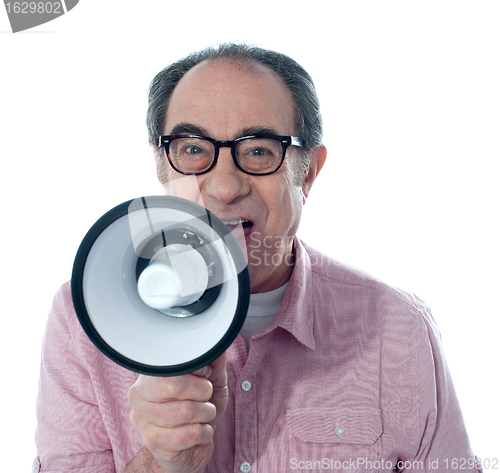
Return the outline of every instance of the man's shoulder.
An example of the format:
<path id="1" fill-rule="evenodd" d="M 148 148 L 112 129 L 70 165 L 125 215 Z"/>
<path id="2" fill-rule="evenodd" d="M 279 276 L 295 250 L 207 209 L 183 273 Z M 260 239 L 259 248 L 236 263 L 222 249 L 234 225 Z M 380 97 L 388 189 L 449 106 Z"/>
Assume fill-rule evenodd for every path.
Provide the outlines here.
<path id="1" fill-rule="evenodd" d="M 369 293 L 380 298 L 386 298 L 403 303 L 410 307 L 419 311 L 426 311 L 426 306 L 424 302 L 411 292 L 392 285 L 356 267 L 337 260 L 305 243 L 301 242 L 305 250 L 315 282 L 320 287 L 336 287 L 340 290 L 351 290 L 356 286 L 365 293 Z"/>
<path id="2" fill-rule="evenodd" d="M 338 320 L 349 320 L 351 324 L 358 324 L 358 326 L 384 328 L 384 337 L 395 334 L 393 342 L 397 345 L 406 343 L 410 345 L 418 344 L 427 337 L 440 338 L 440 333 L 429 307 L 418 296 L 411 292 L 389 284 L 374 276 L 353 266 L 341 262 L 302 242 L 307 258 L 310 263 L 310 272 L 309 287 L 316 305 L 321 308 L 321 317 L 317 320 L 325 320 L 325 313 L 331 312 Z"/>

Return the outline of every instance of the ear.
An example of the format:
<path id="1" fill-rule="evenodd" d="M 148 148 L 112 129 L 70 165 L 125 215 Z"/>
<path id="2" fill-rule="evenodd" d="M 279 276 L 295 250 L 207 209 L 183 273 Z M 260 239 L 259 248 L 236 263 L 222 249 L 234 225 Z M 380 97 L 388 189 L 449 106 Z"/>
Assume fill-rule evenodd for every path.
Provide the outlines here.
<path id="1" fill-rule="evenodd" d="M 327 151 L 325 145 L 320 145 L 312 150 L 310 157 L 310 164 L 309 169 L 306 175 L 305 174 L 304 182 L 302 186 L 302 190 L 304 197 L 304 203 L 316 178 L 321 170 L 326 160 L 327 155 Z"/>

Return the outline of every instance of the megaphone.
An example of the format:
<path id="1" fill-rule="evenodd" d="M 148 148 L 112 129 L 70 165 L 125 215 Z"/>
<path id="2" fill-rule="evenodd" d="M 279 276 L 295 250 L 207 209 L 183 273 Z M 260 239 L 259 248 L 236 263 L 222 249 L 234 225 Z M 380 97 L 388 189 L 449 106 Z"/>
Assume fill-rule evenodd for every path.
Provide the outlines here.
<path id="1" fill-rule="evenodd" d="M 189 373 L 209 364 L 222 354 L 235 339 L 245 320 L 250 298 L 250 280 L 245 256 L 237 240 L 225 225 L 213 214 L 200 205 L 180 198 L 168 196 L 149 196 L 125 202 L 108 211 L 95 223 L 82 240 L 74 261 L 71 283 L 73 304 L 82 328 L 97 348 L 110 359 L 129 370 L 152 376 L 171 376 Z"/>

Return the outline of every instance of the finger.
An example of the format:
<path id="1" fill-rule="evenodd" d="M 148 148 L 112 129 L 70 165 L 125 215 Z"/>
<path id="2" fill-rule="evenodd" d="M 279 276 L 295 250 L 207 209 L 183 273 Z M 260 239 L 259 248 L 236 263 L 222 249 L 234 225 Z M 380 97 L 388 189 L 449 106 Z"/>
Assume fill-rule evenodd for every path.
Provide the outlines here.
<path id="1" fill-rule="evenodd" d="M 212 372 L 212 367 L 210 364 L 202 368 L 191 373 L 191 375 L 197 376 L 200 377 L 209 378 Z"/>
<path id="2" fill-rule="evenodd" d="M 206 378 L 189 374 L 180 376 L 167 378 L 159 378 L 140 375 L 136 382 L 129 390 L 129 400 L 132 402 L 142 399 L 151 402 L 155 402 L 159 403 L 174 400 L 190 400 L 202 402 L 208 401 L 211 397 L 213 390 L 212 383 Z"/>
<path id="3" fill-rule="evenodd" d="M 131 414 L 131 420 L 134 425 L 145 425 L 146 423 L 165 428 L 175 428 L 184 425 L 209 423 L 213 421 L 216 415 L 216 408 L 211 402 L 179 401 L 172 401 L 164 403 L 141 402 Z"/>
<path id="4" fill-rule="evenodd" d="M 225 369 L 226 365 L 227 355 L 225 351 L 222 355 L 221 355 L 211 363 L 211 365 L 214 370 L 218 370 Z"/>
<path id="5" fill-rule="evenodd" d="M 226 352 L 225 352 L 211 363 L 204 367 L 191 373 L 193 375 L 204 377 L 211 379 L 214 375 L 217 376 L 221 376 L 218 374 L 222 371 L 225 371 L 226 367 Z"/>
<path id="6" fill-rule="evenodd" d="M 211 363 L 212 371 L 208 378 L 212 384 L 214 389 L 227 386 L 226 356 L 226 351 L 223 354 Z"/>
<path id="7" fill-rule="evenodd" d="M 213 436 L 213 428 L 207 424 L 188 424 L 176 428 L 166 429 L 151 425 L 148 428 L 142 435 L 143 440 L 145 444 L 152 452 L 161 450 L 164 452 L 162 456 L 165 457 L 165 451 L 171 453 L 172 458 L 180 452 L 191 448 L 197 445 L 205 444 L 211 441 Z"/>

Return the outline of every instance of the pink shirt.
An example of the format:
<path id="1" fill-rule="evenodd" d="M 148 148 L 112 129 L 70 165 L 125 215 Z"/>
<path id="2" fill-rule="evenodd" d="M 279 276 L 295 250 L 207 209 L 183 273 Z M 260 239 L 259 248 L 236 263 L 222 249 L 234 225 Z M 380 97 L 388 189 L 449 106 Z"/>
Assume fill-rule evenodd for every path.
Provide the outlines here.
<path id="1" fill-rule="evenodd" d="M 205 469 L 206 473 L 226 472 L 278 473 L 289 471 L 387 472 L 396 470 L 414 472 L 477 471 L 459 406 L 444 356 L 439 332 L 427 307 L 412 294 L 390 287 L 360 271 L 337 262 L 295 239 L 296 264 L 275 323 L 265 331 L 251 337 L 249 354 L 240 334 L 228 350 L 228 373 L 230 396 L 227 410 L 215 432 L 213 458 Z M 127 391 L 139 376 L 116 365 L 97 350 L 80 327 L 72 305 L 69 284 L 64 284 L 56 295 L 44 339 L 38 402 L 37 457 L 34 471 L 49 472 L 102 473 L 121 472 L 143 446 L 141 438 L 130 423 Z"/>

